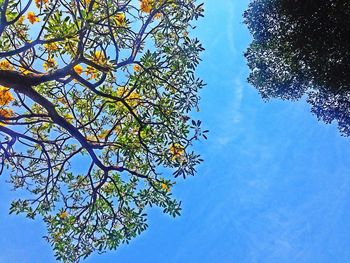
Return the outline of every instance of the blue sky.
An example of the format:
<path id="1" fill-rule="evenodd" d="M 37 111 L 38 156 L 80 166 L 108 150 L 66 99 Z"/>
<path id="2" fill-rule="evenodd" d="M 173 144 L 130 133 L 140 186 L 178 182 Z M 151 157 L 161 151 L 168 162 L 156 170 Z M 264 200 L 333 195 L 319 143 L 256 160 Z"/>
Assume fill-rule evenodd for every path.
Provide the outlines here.
<path id="1" fill-rule="evenodd" d="M 163 214 L 159 208 L 149 209 L 149 229 L 129 244 L 121 247 L 117 251 L 91 257 L 85 262 L 94 263 L 123 262 L 162 263 L 217 263 L 339 263 L 350 262 L 350 140 L 340 136 L 335 125 L 327 125 L 318 122 L 310 113 L 310 108 L 304 101 L 292 102 L 274 100 L 264 103 L 255 89 L 246 83 L 248 71 L 242 54 L 250 41 L 249 34 L 242 22 L 242 14 L 249 0 L 225 0 L 215 1 L 205 0 L 206 17 L 201 20 L 195 33 L 207 48 L 202 57 L 203 61 L 197 72 L 206 82 L 207 86 L 201 93 L 201 112 L 195 114 L 210 131 L 209 140 L 195 145 L 206 161 L 199 168 L 195 177 L 179 181 L 174 189 L 174 195 L 183 202 L 182 216 L 175 219 Z M 51 249 L 41 237 L 46 233 L 41 220 L 31 221 L 19 216 L 8 216 L 9 203 L 13 196 L 4 183 L 7 175 L 0 177 L 0 190 L 2 197 L 0 204 L 0 263 L 44 263 L 55 262 Z"/>

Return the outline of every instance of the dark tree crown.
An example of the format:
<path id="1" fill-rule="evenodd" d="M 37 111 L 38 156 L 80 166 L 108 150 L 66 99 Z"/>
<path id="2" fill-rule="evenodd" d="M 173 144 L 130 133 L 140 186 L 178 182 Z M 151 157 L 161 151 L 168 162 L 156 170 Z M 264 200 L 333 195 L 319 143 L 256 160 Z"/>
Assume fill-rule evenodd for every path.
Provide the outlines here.
<path id="1" fill-rule="evenodd" d="M 350 59 L 350 28 L 348 24 L 350 20 L 350 2 L 337 0 L 306 1 L 292 0 L 256 0 L 251 3 L 244 15 L 245 22 L 253 36 L 253 41 L 245 54 L 251 71 L 248 81 L 257 88 L 264 99 L 277 98 L 294 100 L 306 95 L 312 107 L 312 112 L 316 114 L 318 118 L 328 123 L 337 120 L 342 133 L 348 136 L 350 132 L 348 117 L 348 110 L 350 86 L 350 75 L 348 70 Z"/>

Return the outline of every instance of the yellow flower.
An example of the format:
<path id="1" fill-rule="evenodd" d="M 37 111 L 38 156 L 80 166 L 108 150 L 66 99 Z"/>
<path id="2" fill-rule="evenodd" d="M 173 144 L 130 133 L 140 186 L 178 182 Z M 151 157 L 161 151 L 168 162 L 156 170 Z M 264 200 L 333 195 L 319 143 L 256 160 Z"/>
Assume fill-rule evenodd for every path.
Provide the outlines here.
<path id="1" fill-rule="evenodd" d="M 82 75 L 83 69 L 81 65 L 75 65 L 77 66 L 73 66 L 75 67 L 73 68 L 76 73 L 80 75 L 81 73 Z"/>
<path id="2" fill-rule="evenodd" d="M 25 17 L 24 16 L 20 16 L 18 20 L 18 22 L 19 24 L 23 24 Z"/>
<path id="3" fill-rule="evenodd" d="M 117 13 L 115 17 L 114 18 L 115 23 L 116 21 L 116 25 L 120 26 L 125 25 L 125 14 L 123 13 Z"/>
<path id="4" fill-rule="evenodd" d="M 107 61 L 107 60 L 104 53 L 103 52 L 103 51 L 98 50 L 97 52 L 96 50 L 92 56 L 92 61 L 97 64 L 103 66 L 105 66 Z"/>
<path id="5" fill-rule="evenodd" d="M 173 158 L 171 159 L 175 160 L 179 158 L 183 157 L 184 153 L 184 149 L 182 145 L 178 143 L 175 143 L 171 145 L 169 149 L 171 154 L 173 155 Z"/>
<path id="6" fill-rule="evenodd" d="M 131 92 L 124 87 L 119 87 L 117 90 L 117 94 L 119 97 L 123 97 L 127 96 L 128 97 L 124 98 L 127 103 L 131 106 L 136 106 L 138 102 L 139 98 L 140 100 L 140 95 L 136 92 L 135 91 Z"/>
<path id="7" fill-rule="evenodd" d="M 51 67 L 52 68 L 56 66 L 56 61 L 52 58 L 48 58 L 48 60 L 44 63 L 43 64 L 43 68 L 46 70 L 44 71 L 48 71 Z"/>
<path id="8" fill-rule="evenodd" d="M 87 9 L 89 7 L 92 0 L 83 0 L 84 4 L 84 5 Z M 92 9 L 96 9 L 98 6 L 98 2 L 96 1 L 95 0 L 92 6 Z"/>
<path id="9" fill-rule="evenodd" d="M 94 54 L 93 62 L 94 61 L 96 63 L 101 64 L 105 62 L 105 57 L 102 51 L 96 51 Z"/>
<path id="10" fill-rule="evenodd" d="M 31 11 L 27 13 L 27 18 L 31 24 L 35 24 L 33 23 L 38 22 L 41 20 L 39 18 L 35 16 L 34 12 Z"/>
<path id="11" fill-rule="evenodd" d="M 67 218 L 68 214 L 66 211 L 64 211 L 59 214 L 59 218 L 62 219 L 62 220 Z"/>
<path id="12" fill-rule="evenodd" d="M 84 0 L 84 4 L 86 8 L 87 7 L 90 5 L 91 1 L 92 0 Z M 94 3 L 92 7 L 92 9 L 95 9 L 98 5 L 97 1 L 94 1 Z"/>
<path id="13" fill-rule="evenodd" d="M 141 11 L 145 12 L 146 13 L 150 13 L 152 8 L 153 0 L 141 0 L 140 7 Z"/>
<path id="14" fill-rule="evenodd" d="M 49 51 L 49 52 L 52 51 L 57 51 L 58 49 L 58 47 L 56 43 L 54 42 L 52 43 L 50 43 L 44 44 L 45 49 Z"/>
<path id="15" fill-rule="evenodd" d="M 96 57 L 94 58 L 100 59 L 101 56 L 102 58 L 102 51 L 96 51 L 94 55 Z"/>
<path id="16" fill-rule="evenodd" d="M 141 69 L 141 67 L 137 64 L 136 63 L 133 67 L 134 71 L 139 72 Z"/>
<path id="17" fill-rule="evenodd" d="M 8 88 L 6 88 L 2 86 L 0 86 L 0 106 L 5 106 L 10 104 L 14 99 L 11 93 Z"/>
<path id="18" fill-rule="evenodd" d="M 30 73 L 30 71 L 25 68 L 21 66 L 20 65 L 19 70 L 20 70 L 22 74 L 26 75 Z"/>
<path id="19" fill-rule="evenodd" d="M 10 63 L 9 61 L 4 59 L 5 60 L 0 61 L 0 69 L 3 70 L 9 70 L 13 69 L 13 67 Z"/>
<path id="20" fill-rule="evenodd" d="M 74 121 L 74 116 L 73 115 L 68 113 L 69 114 L 64 114 L 63 116 L 66 120 L 67 122 L 72 123 L 73 119 Z"/>

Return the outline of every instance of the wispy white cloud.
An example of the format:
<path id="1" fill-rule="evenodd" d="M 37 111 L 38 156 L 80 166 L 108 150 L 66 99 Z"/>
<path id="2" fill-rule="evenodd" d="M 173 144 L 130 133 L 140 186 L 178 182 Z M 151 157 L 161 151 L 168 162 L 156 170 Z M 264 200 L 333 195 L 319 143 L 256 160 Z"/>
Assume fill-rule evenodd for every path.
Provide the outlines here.
<path id="1" fill-rule="evenodd" d="M 226 34 L 227 39 L 228 47 L 230 51 L 233 56 L 237 55 L 238 51 L 236 44 L 237 38 L 235 32 L 236 32 L 235 27 L 237 24 L 237 19 L 235 13 L 235 6 L 232 1 L 228 1 L 227 5 L 228 15 L 228 20 Z"/>

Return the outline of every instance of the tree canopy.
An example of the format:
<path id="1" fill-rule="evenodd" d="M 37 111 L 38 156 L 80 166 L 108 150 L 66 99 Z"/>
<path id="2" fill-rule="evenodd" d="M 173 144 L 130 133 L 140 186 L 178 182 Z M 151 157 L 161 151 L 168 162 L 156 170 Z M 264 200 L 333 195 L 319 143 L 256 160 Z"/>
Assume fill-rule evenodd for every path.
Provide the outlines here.
<path id="1" fill-rule="evenodd" d="M 205 84 L 195 76 L 195 69 L 200 60 L 199 55 L 203 49 L 198 39 L 190 37 L 196 19 L 203 15 L 203 7 L 194 0 L 25 0 L 0 0 L 0 170 L 24 198 L 12 201 L 10 213 L 23 213 L 30 218 L 42 217 L 49 229 L 46 238 L 54 248 L 57 259 L 67 262 L 76 262 L 95 251 L 103 252 L 110 249 L 114 249 L 141 233 L 147 226 L 145 208 L 154 205 L 163 208 L 164 212 L 174 216 L 180 213 L 180 203 L 171 195 L 171 188 L 175 184 L 174 177 L 194 175 L 196 165 L 201 162 L 200 156 L 190 149 L 193 142 L 205 136 L 206 131 L 202 131 L 201 122 L 190 119 L 190 111 L 198 108 L 198 92 Z"/>
<path id="2" fill-rule="evenodd" d="M 305 95 L 312 107 L 312 111 L 320 119 L 328 123 L 334 120 L 338 122 L 339 128 L 343 135 L 350 136 L 350 75 L 348 71 L 348 67 L 350 60 L 350 44 L 349 40 L 350 30 L 348 23 L 350 19 L 350 2 L 345 0 L 322 0 L 318 1 L 310 0 L 253 0 L 244 15 L 245 22 L 253 36 L 253 40 L 245 55 L 251 72 L 248 81 L 257 88 L 264 99 L 277 98 L 296 100 Z"/>

